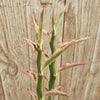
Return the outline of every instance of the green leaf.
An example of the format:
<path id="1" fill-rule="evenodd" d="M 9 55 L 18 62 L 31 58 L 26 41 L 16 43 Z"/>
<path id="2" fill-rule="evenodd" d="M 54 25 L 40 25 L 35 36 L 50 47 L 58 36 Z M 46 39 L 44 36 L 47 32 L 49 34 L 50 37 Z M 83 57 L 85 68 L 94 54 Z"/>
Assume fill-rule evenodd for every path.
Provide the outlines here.
<path id="1" fill-rule="evenodd" d="M 63 71 L 63 70 L 67 70 L 67 69 L 75 67 L 79 65 L 84 65 L 86 63 L 67 63 L 65 64 L 59 68 L 57 72 L 56 73 Z"/>
<path id="2" fill-rule="evenodd" d="M 62 11 L 60 13 L 57 19 L 57 20 L 54 25 L 55 35 L 56 33 L 56 29 L 57 31 L 58 26 L 60 23 L 65 11 L 67 7 L 67 4 Z"/>
<path id="3" fill-rule="evenodd" d="M 72 45 L 70 43 L 69 45 L 64 48 L 63 48 L 59 50 L 54 53 L 53 52 L 53 56 L 52 54 L 51 56 L 44 64 L 42 68 L 42 71 L 49 65 L 58 57 L 70 46 Z"/>

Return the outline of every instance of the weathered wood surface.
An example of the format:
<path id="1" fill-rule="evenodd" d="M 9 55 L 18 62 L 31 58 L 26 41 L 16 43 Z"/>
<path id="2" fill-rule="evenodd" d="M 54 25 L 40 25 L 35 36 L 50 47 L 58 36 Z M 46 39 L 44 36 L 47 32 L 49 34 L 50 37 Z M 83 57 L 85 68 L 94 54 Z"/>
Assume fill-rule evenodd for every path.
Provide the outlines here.
<path id="1" fill-rule="evenodd" d="M 100 34 L 99 30 L 100 14 L 100 0 L 96 0 L 95 2 L 92 0 L 72 0 L 72 2 L 73 6 L 69 6 L 70 8 L 68 13 L 66 13 L 64 27 L 64 34 L 63 41 L 70 40 L 68 39 L 82 37 L 88 36 L 95 37 L 95 39 L 87 41 L 83 43 L 78 44 L 69 49 L 63 54 L 62 59 L 62 64 L 64 64 L 66 62 L 85 62 L 86 64 L 87 65 L 71 69 L 68 70 L 63 73 L 61 73 L 61 83 L 67 82 L 66 83 L 68 84 L 62 89 L 64 90 L 70 94 L 70 98 L 67 99 L 70 100 L 99 100 L 100 98 L 99 91 L 100 93 L 100 76 L 99 78 L 100 72 L 100 62 L 99 64 L 100 58 L 100 52 L 99 47 L 98 45 L 100 44 L 99 40 Z M 59 100 L 68 100 L 64 97 L 59 97 Z"/>
<path id="2" fill-rule="evenodd" d="M 32 80 L 27 76 L 19 71 L 22 69 L 28 69 L 32 71 L 36 71 L 36 56 L 34 55 L 32 50 L 22 38 L 25 37 L 30 39 L 34 41 L 36 41 L 35 33 L 33 27 L 28 24 L 28 23 L 32 21 L 30 14 L 30 13 L 34 13 L 37 23 L 39 23 L 39 21 L 40 13 L 42 9 L 42 5 L 46 5 L 45 13 L 44 28 L 49 31 L 51 31 L 51 18 L 53 7 L 55 10 L 55 15 L 56 17 L 67 2 L 67 0 L 62 0 L 0 0 L 0 100 L 32 100 L 32 98 L 28 92 L 27 93 L 26 88 L 30 88 L 32 91 L 36 92 L 35 90 L 36 86 Z M 57 46 L 63 41 L 69 40 L 73 38 L 83 37 L 87 36 L 96 37 L 92 40 L 90 40 L 86 42 L 73 46 L 66 51 L 62 56 L 57 59 L 56 65 L 56 69 L 57 69 L 63 64 L 67 62 L 83 62 L 88 63 L 84 66 L 83 66 L 67 70 L 57 76 L 56 85 L 60 83 L 67 83 L 65 87 L 60 90 L 62 90 L 70 94 L 70 99 L 69 97 L 68 100 L 100 100 L 100 76 L 100 46 L 99 48 L 100 42 L 100 0 L 70 0 L 71 2 L 68 7 L 60 25 L 57 32 L 56 45 Z M 50 54 L 49 46 L 48 41 L 48 37 L 44 35 L 44 40 L 45 44 L 44 44 L 43 48 L 47 50 L 45 51 Z M 67 98 L 59 96 L 59 99 L 57 95 L 54 99 L 55 100 L 67 100 L 67 99 Z M 49 76 L 48 72 L 49 74 L 48 68 L 45 72 L 46 75 Z M 46 82 L 44 82 L 44 86 L 48 86 Z"/>

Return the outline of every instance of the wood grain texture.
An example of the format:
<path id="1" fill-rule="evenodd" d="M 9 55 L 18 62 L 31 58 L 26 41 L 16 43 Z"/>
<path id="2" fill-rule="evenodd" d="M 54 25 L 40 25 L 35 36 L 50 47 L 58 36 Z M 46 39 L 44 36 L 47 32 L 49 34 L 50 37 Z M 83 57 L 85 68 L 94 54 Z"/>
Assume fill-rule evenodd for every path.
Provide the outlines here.
<path id="1" fill-rule="evenodd" d="M 0 76 L 0 100 L 5 100 L 5 96 L 4 93 L 2 81 Z"/>
<path id="2" fill-rule="evenodd" d="M 22 73 L 21 74 L 20 70 L 25 69 L 29 69 L 29 64 L 28 59 L 29 61 L 28 50 L 28 46 L 24 43 L 22 38 L 27 36 L 27 33 L 25 20 L 25 16 L 23 12 L 24 12 L 25 8 L 23 8 L 25 3 L 24 1 L 22 2 L 14 0 L 7 1 L 3 0 L 1 1 L 0 14 L 0 63 L 1 77 L 6 100 L 24 100 L 24 98 L 28 100 L 32 99 L 31 98 L 31 97 L 26 90 L 27 87 L 30 87 L 30 78 L 26 76 Z"/>
<path id="3" fill-rule="evenodd" d="M 61 73 L 61 83 L 67 82 L 65 83 L 67 83 L 66 87 L 61 90 L 64 90 L 70 94 L 70 98 L 67 99 L 70 100 L 80 100 L 81 97 L 81 100 L 99 100 L 100 98 L 100 97 L 96 90 L 90 90 L 92 89 L 100 86 L 100 84 L 97 79 L 97 76 L 95 80 L 94 80 L 93 76 L 92 78 L 90 77 L 94 75 L 92 75 L 91 70 L 92 63 L 93 59 L 93 57 L 97 51 L 97 50 L 94 52 L 96 44 L 96 40 L 98 36 L 97 36 L 99 28 L 100 16 L 100 11 L 99 13 L 100 6 L 99 8 L 100 1 L 98 0 L 94 3 L 94 1 L 92 0 L 89 1 L 85 0 L 71 0 L 72 2 L 72 9 L 70 6 L 69 12 L 66 13 L 67 16 L 65 18 L 65 25 L 64 30 L 65 28 L 64 35 L 64 41 L 68 40 L 72 38 L 76 38 L 88 36 L 95 37 L 95 39 L 84 42 L 76 45 L 71 48 L 70 48 L 63 54 L 62 59 L 62 64 L 64 64 L 66 62 L 85 62 L 86 64 L 85 66 L 77 67 L 78 68 L 73 68 L 68 70 L 63 73 Z M 64 100 L 67 98 L 63 97 L 60 97 L 59 100 Z M 97 66 L 99 66 L 99 65 L 98 63 Z M 99 67 L 98 67 L 98 71 L 99 69 Z M 100 73 L 98 72 L 97 72 L 98 74 Z M 99 40 L 98 42 L 100 43 Z M 98 90 L 99 92 L 99 87 Z M 98 46 L 97 47 L 98 49 Z M 95 84 L 96 83 L 98 84 Z"/>
<path id="4" fill-rule="evenodd" d="M 57 77 L 55 86 L 57 86 L 60 82 L 61 84 L 66 83 L 65 87 L 60 90 L 62 90 L 70 94 L 70 97 L 67 99 L 66 97 L 58 96 L 60 97 L 56 96 L 55 95 L 54 100 L 81 100 L 95 100 L 100 100 L 100 94 L 99 96 L 100 90 L 100 55 L 100 4 L 100 0 L 87 0 L 70 0 L 70 4 L 67 0 L 0 0 L 0 100 L 34 100 L 26 90 L 26 88 L 30 88 L 32 91 L 36 92 L 36 86 L 34 82 L 26 75 L 19 71 L 23 69 L 28 69 L 32 71 L 37 71 L 36 68 L 36 56 L 33 52 L 31 47 L 28 46 L 26 42 L 22 39 L 24 37 L 36 42 L 35 32 L 33 28 L 33 27 L 27 23 L 32 22 L 32 17 L 31 19 L 30 13 L 33 13 L 35 17 L 38 24 L 39 24 L 40 12 L 41 14 L 42 9 L 42 5 L 45 5 L 44 28 L 45 30 L 50 31 L 52 30 L 51 21 L 53 7 L 55 10 L 55 17 L 57 17 L 59 13 L 66 3 L 68 3 L 68 8 L 67 9 L 65 13 L 64 17 L 61 22 L 57 31 L 56 44 L 56 48 L 62 41 L 66 41 L 75 38 L 90 36 L 95 38 L 91 40 L 75 45 L 69 48 L 62 56 L 57 59 L 56 65 L 56 69 L 57 69 L 63 64 L 67 62 L 84 62 L 87 64 L 84 66 L 70 69 L 60 74 Z M 47 50 L 44 50 L 50 55 L 49 41 L 48 37 L 44 35 L 44 43 L 43 48 Z M 44 73 L 48 78 L 49 76 L 49 71 L 47 68 Z M 47 82 L 44 81 L 43 86 L 44 87 L 48 87 Z M 41 63 L 44 63 L 44 59 L 43 62 Z"/>

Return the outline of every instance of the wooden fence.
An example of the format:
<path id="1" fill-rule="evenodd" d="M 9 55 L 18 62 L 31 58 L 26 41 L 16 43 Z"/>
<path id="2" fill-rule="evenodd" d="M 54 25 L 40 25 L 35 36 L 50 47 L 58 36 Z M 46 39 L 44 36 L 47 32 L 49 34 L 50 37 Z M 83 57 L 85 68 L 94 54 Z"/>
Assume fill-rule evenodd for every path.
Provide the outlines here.
<path id="1" fill-rule="evenodd" d="M 84 66 L 70 69 L 60 74 L 59 75 L 56 80 L 56 85 L 66 83 L 66 86 L 61 89 L 62 90 L 68 93 L 69 93 L 70 97 L 68 98 L 60 96 L 56 96 L 55 95 L 54 100 L 100 100 L 100 0 L 69 0 L 70 3 L 67 2 L 67 0 L 0 0 L 0 100 L 33 100 L 29 93 L 27 92 L 26 88 L 30 88 L 32 91 L 36 92 L 35 90 L 36 86 L 32 80 L 26 75 L 19 71 L 23 69 L 28 69 L 32 71 L 36 71 L 36 56 L 34 55 L 32 50 L 22 38 L 25 37 L 34 41 L 36 41 L 35 33 L 33 27 L 28 24 L 28 23 L 32 22 L 32 19 L 30 15 L 32 13 L 34 14 L 37 22 L 38 24 L 39 22 L 40 13 L 42 9 L 42 5 L 45 5 L 45 12 L 44 29 L 51 31 L 52 27 L 51 22 L 52 11 L 54 7 L 55 13 L 55 19 L 63 8 L 66 3 L 68 3 L 68 7 L 61 22 L 57 31 L 56 44 L 56 48 L 63 41 L 69 40 L 75 38 L 90 36 L 91 37 L 95 37 L 94 39 L 75 45 L 70 48 L 61 56 L 57 59 L 56 65 L 56 69 L 57 69 L 63 64 L 67 62 L 84 62 L 87 64 Z M 44 43 L 43 47 L 46 51 L 49 55 L 50 53 L 48 41 L 49 43 L 48 36 L 44 36 Z M 48 68 L 45 72 L 45 75 L 49 76 L 49 71 Z M 44 83 L 44 87 L 47 87 L 47 83 L 45 81 Z"/>

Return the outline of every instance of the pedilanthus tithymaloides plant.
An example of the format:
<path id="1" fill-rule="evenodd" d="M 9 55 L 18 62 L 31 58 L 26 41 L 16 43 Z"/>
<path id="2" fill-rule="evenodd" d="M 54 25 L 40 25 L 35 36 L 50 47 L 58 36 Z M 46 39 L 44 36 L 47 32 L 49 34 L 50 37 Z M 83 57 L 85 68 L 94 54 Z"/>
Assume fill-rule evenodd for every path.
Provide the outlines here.
<path id="1" fill-rule="evenodd" d="M 40 20 L 39 27 L 36 22 L 33 14 L 31 14 L 33 23 L 29 23 L 33 26 L 36 33 L 37 43 L 34 42 L 28 39 L 24 38 L 25 42 L 26 40 L 28 44 L 32 46 L 34 52 L 37 56 L 37 71 L 39 72 L 32 72 L 28 70 L 22 70 L 22 72 L 26 73 L 28 75 L 33 79 L 34 79 L 34 80 L 37 85 L 37 89 L 36 87 L 37 93 L 38 94 L 33 93 L 30 89 L 27 89 L 27 90 L 32 96 L 35 100 L 44 100 L 45 97 L 48 96 L 48 100 L 52 100 L 52 96 L 56 95 L 60 95 L 68 97 L 70 96 L 68 94 L 64 92 L 59 90 L 60 88 L 64 86 L 64 84 L 60 85 L 56 87 L 54 87 L 55 82 L 57 74 L 63 71 L 64 70 L 66 70 L 70 68 L 75 67 L 79 65 L 83 65 L 86 63 L 66 63 L 63 65 L 56 71 L 55 66 L 55 62 L 56 58 L 57 58 L 68 48 L 72 45 L 73 45 L 86 40 L 91 39 L 91 37 L 87 37 L 75 39 L 73 39 L 69 41 L 63 42 L 56 50 L 55 48 L 55 44 L 56 32 L 62 18 L 66 9 L 67 5 L 66 5 L 62 11 L 60 13 L 56 21 L 54 19 L 54 11 L 53 9 L 52 22 L 52 31 L 51 33 L 46 31 L 46 30 L 43 29 L 44 12 L 44 6 L 41 14 Z M 42 47 L 43 43 L 43 34 L 44 34 L 48 35 L 50 39 L 49 43 L 51 51 L 51 55 L 50 56 L 46 53 L 45 52 Z M 43 94 L 43 89 L 42 85 L 43 79 L 47 81 L 48 81 L 47 77 L 43 74 L 44 70 L 49 66 L 50 74 L 48 88 L 45 88 L 46 92 L 44 93 Z M 43 55 L 47 58 L 45 62 L 43 63 L 45 64 L 40 63 L 42 62 L 42 55 Z"/>

